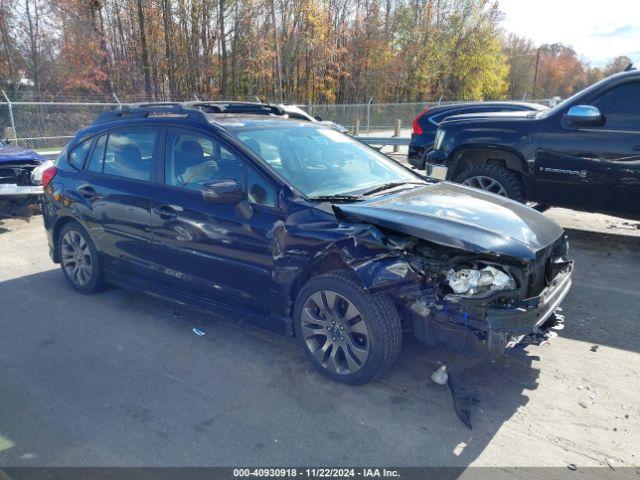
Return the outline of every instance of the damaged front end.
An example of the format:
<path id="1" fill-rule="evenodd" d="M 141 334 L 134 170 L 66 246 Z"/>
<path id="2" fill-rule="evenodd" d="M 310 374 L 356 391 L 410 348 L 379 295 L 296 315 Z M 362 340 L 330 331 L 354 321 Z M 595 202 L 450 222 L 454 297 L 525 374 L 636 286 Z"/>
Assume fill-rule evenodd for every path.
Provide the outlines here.
<path id="1" fill-rule="evenodd" d="M 421 281 L 392 292 L 406 316 L 411 317 L 411 328 L 416 338 L 427 344 L 441 343 L 465 354 L 497 356 L 503 354 L 506 348 L 516 345 L 526 336 L 535 334 L 553 314 L 570 289 L 573 262 L 567 259 L 567 241 L 564 235 L 548 247 L 540 251 L 533 262 L 462 252 L 429 244 L 419 240 L 412 240 L 403 250 L 403 257 Z"/>
<path id="2" fill-rule="evenodd" d="M 412 330 L 416 338 L 428 344 L 444 344 L 459 352 L 481 355 L 501 355 L 507 347 L 517 344 L 524 336 L 535 333 L 554 312 L 570 289 L 573 262 L 567 259 L 568 243 L 563 230 L 548 218 L 525 206 L 499 197 L 445 182 L 354 204 L 333 206 L 338 218 L 351 222 L 363 222 L 376 228 L 384 238 L 386 253 L 355 267 L 364 284 L 383 291 L 392 297 L 406 323 L 405 328 Z"/>
<path id="3" fill-rule="evenodd" d="M 40 160 L 17 160 L 0 162 L 0 218 L 19 218 L 28 219 L 40 209 L 40 200 L 43 190 L 41 183 L 42 170 L 48 166 Z"/>

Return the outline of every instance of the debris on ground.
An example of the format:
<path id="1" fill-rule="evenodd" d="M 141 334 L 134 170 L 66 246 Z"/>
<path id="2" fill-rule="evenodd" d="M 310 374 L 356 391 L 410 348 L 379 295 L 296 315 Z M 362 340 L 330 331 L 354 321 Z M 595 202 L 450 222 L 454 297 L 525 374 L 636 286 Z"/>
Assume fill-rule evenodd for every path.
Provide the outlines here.
<path id="1" fill-rule="evenodd" d="M 205 335 L 205 332 L 196 328 L 193 328 L 192 332 L 199 336 L 201 336 Z"/>
<path id="2" fill-rule="evenodd" d="M 610 468 L 615 470 L 615 463 L 613 459 L 609 458 L 607 458 L 606 461 L 608 465 Z"/>
<path id="3" fill-rule="evenodd" d="M 446 365 L 441 365 L 437 370 L 432 373 L 431 378 L 436 384 L 441 385 L 443 386 L 447 384 L 448 379 L 448 375 L 446 369 Z"/>
<path id="4" fill-rule="evenodd" d="M 599 347 L 598 345 L 592 345 L 590 349 L 591 352 L 597 352 L 597 351 Z"/>
<path id="5" fill-rule="evenodd" d="M 568 469 L 573 471 L 577 470 L 577 466 L 575 464 L 571 463 L 567 465 L 567 467 Z"/>
<path id="6" fill-rule="evenodd" d="M 587 404 L 585 402 L 581 401 L 580 400 L 579 405 L 582 407 L 586 409 L 587 408 Z"/>

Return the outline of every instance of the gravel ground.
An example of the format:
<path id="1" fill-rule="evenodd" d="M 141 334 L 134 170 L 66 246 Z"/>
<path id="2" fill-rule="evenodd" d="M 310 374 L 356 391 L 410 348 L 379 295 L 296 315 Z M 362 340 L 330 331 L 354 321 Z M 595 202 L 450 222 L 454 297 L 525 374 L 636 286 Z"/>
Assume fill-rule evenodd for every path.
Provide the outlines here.
<path id="1" fill-rule="evenodd" d="M 293 341 L 116 288 L 90 297 L 77 294 L 66 284 L 59 269 L 49 260 L 41 221 L 5 221 L 0 228 L 0 465 L 115 466 L 299 465 L 490 466 L 638 466 L 640 438 L 640 338 L 638 330 L 640 251 L 637 230 L 617 219 L 554 209 L 547 214 L 568 227 L 582 227 L 570 230 L 571 252 L 577 264 L 573 289 L 564 303 L 566 328 L 546 346 L 530 346 L 495 363 L 476 366 L 465 375 L 468 388 L 476 392 L 480 401 L 472 410 L 473 431 L 465 427 L 455 415 L 449 390 L 433 383 L 428 377 L 440 363 L 454 360 L 446 351 L 426 348 L 407 338 L 400 360 L 384 379 L 363 387 L 349 387 L 331 383 L 311 370 Z M 195 326 L 207 334 L 201 337 L 192 334 Z"/>

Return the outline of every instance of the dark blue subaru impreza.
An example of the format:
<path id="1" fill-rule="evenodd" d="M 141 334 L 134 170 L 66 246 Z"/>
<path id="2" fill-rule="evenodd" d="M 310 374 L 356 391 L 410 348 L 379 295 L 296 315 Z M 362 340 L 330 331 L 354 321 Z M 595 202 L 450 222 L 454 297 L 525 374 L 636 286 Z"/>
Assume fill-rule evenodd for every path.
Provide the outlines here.
<path id="1" fill-rule="evenodd" d="M 263 107 L 236 113 L 213 103 L 134 106 L 100 115 L 91 126 L 78 132 L 52 167 L 43 173 L 44 215 L 52 259 L 60 264 L 69 283 L 81 293 L 93 293 L 106 283 L 124 286 L 213 311 L 232 319 L 297 337 L 312 364 L 333 380 L 354 384 L 368 382 L 388 370 L 400 352 L 403 334 L 411 333 L 426 344 L 440 343 L 472 355 L 499 355 L 528 335 L 543 330 L 571 286 L 572 262 L 567 259 L 567 239 L 562 229 L 538 212 L 501 196 L 420 176 L 351 137 L 326 126 L 264 114 Z"/>

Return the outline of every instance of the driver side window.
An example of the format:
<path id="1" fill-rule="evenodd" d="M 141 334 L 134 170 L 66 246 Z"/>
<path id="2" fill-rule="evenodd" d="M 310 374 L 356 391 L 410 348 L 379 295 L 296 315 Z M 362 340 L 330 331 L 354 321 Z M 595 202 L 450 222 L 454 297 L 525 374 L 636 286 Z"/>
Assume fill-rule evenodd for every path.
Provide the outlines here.
<path id="1" fill-rule="evenodd" d="M 236 179 L 240 184 L 244 184 L 244 167 L 242 161 L 226 149 L 213 137 L 204 133 L 183 129 L 170 129 L 167 135 L 165 166 L 165 184 L 200 191 L 204 185 L 219 180 Z"/>

